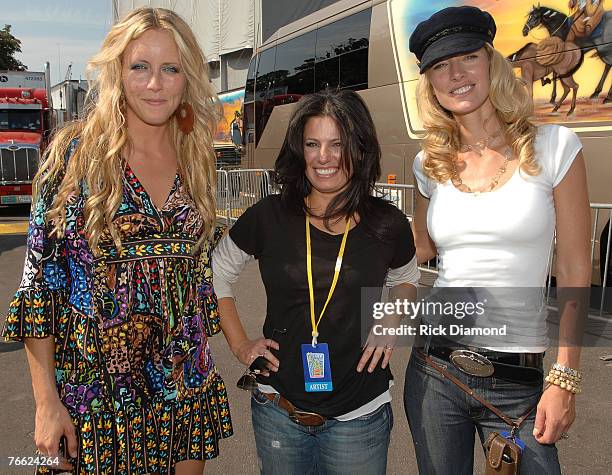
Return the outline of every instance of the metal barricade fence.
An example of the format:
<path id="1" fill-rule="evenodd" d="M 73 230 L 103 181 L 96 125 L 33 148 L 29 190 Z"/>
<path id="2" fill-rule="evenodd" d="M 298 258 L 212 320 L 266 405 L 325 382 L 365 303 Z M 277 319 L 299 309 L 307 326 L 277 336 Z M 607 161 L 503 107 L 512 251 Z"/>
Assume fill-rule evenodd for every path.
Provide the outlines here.
<path id="1" fill-rule="evenodd" d="M 416 206 L 416 195 L 417 191 L 415 185 L 400 184 L 376 183 L 373 195 L 388 200 L 401 210 L 408 218 L 412 222 Z M 433 285 L 438 273 L 438 260 L 435 258 L 418 266 L 421 273 L 421 284 L 429 286 Z"/>
<path id="2" fill-rule="evenodd" d="M 591 238 L 591 261 L 593 265 L 593 272 L 599 271 L 599 279 L 602 287 L 612 286 L 612 264 L 611 260 L 612 232 L 612 228 L 611 224 L 612 218 L 612 204 L 591 203 L 590 207 L 593 212 L 593 222 Z M 596 237 L 600 236 L 599 241 Z"/>
<path id="3" fill-rule="evenodd" d="M 415 185 L 400 184 L 376 183 L 374 190 L 373 195 L 389 201 L 402 211 L 411 221 L 414 215 L 415 205 Z"/>
<path id="4" fill-rule="evenodd" d="M 272 170 L 264 169 L 246 169 L 244 170 L 217 170 L 217 215 L 229 225 L 236 221 L 244 210 L 269 194 L 277 193 L 272 180 Z M 600 282 L 602 289 L 600 302 L 591 302 L 592 309 L 598 309 L 598 314 L 603 315 L 608 307 L 612 307 L 612 290 L 606 296 L 606 287 L 612 286 L 612 225 L 612 204 L 591 203 L 590 207 L 593 214 L 593 223 L 591 235 L 591 262 L 593 274 L 593 282 Z M 389 201 L 399 208 L 412 221 L 415 209 L 416 189 L 414 185 L 400 184 L 376 183 L 373 194 Z M 437 258 L 419 267 L 422 273 L 422 278 L 424 285 L 431 285 L 438 274 Z M 547 280 L 547 300 L 553 285 L 554 265 L 554 253 L 552 253 L 549 264 L 549 276 Z"/>
<path id="5" fill-rule="evenodd" d="M 594 292 L 593 295 L 596 300 L 591 302 L 591 315 L 595 310 L 599 316 L 612 312 L 612 288 L 608 292 L 606 287 L 612 287 L 612 204 L 590 203 L 592 213 L 591 248 L 591 264 L 593 276 L 592 282 L 601 285 L 601 293 Z M 416 204 L 416 189 L 414 185 L 378 183 L 375 186 L 374 195 L 388 200 L 404 212 L 412 222 Z M 432 285 L 438 273 L 437 258 L 418 266 L 422 274 L 421 283 L 425 285 Z M 547 303 L 549 298 L 554 280 L 554 251 L 550 257 L 547 282 Z"/>
<path id="6" fill-rule="evenodd" d="M 601 288 L 601 294 L 598 302 L 591 302 L 591 308 L 597 308 L 599 317 L 605 314 L 612 315 L 612 288 L 608 291 L 606 290 L 612 286 L 612 261 L 611 257 L 612 251 L 612 204 L 592 203 L 590 206 L 593 213 L 593 222 L 591 238 L 591 261 L 594 281 L 600 280 Z"/>
<path id="7" fill-rule="evenodd" d="M 271 170 L 263 169 L 239 169 L 235 170 L 217 170 L 217 216 L 225 220 L 226 224 L 229 226 L 249 207 L 271 193 L 273 189 L 271 177 Z"/>
<path id="8" fill-rule="evenodd" d="M 228 197 L 228 172 L 225 170 L 216 170 L 216 176 L 217 180 L 216 187 L 216 214 L 218 220 L 225 220 L 225 224 L 229 225 L 230 208 L 229 207 L 230 203 Z"/>
<path id="9" fill-rule="evenodd" d="M 612 204 L 590 203 L 592 222 L 590 241 L 590 255 L 592 275 L 591 281 L 595 290 L 599 287 L 600 291 L 591 291 L 590 314 L 601 317 L 605 315 L 609 318 L 612 313 L 612 280 L 612 224 Z M 550 302 L 555 271 L 555 256 L 552 252 L 550 258 L 546 293 L 547 303 Z"/>

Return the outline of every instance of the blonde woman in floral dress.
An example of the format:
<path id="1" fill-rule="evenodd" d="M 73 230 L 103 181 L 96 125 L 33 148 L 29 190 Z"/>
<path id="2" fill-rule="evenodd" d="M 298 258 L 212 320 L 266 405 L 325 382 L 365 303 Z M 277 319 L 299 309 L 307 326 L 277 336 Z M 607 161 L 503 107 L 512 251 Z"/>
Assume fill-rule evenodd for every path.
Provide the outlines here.
<path id="1" fill-rule="evenodd" d="M 85 119 L 57 132 L 36 179 L 23 280 L 10 306 L 3 334 L 8 339 L 25 341 L 36 403 L 35 442 L 41 456 L 57 463 L 36 469 L 40 474 L 58 469 L 87 474 L 202 474 L 205 460 L 218 456 L 218 440 L 232 434 L 226 390 L 211 357 L 207 337 L 219 331 L 216 299 L 211 286 L 210 252 L 221 232 L 215 229 L 215 175 L 212 139 L 216 118 L 203 55 L 188 25 L 170 10 L 145 8 L 134 11 L 113 27 L 89 65 L 96 72 L 94 101 Z"/>

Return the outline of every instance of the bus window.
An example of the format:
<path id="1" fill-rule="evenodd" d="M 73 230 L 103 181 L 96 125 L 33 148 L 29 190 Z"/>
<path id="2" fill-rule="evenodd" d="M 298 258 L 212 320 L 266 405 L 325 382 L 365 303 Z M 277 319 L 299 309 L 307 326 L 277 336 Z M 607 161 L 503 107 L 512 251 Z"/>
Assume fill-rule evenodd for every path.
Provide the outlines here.
<path id="1" fill-rule="evenodd" d="M 246 144 L 254 142 L 255 130 L 254 98 L 255 92 L 255 82 L 256 66 L 260 55 L 256 55 L 251 58 L 248 71 L 245 88 L 245 95 L 242 114 L 243 127 L 242 132 L 242 145 L 246 146 Z"/>
<path id="2" fill-rule="evenodd" d="M 272 95 L 272 89 L 274 86 L 274 81 L 275 73 L 274 75 L 275 56 L 276 48 L 274 47 L 264 51 L 260 54 L 257 68 L 255 88 L 255 100 L 262 100 Z"/>
<path id="3" fill-rule="evenodd" d="M 356 90 L 367 88 L 369 32 L 370 28 L 371 10 L 368 9 L 317 29 L 316 47 L 315 80 L 315 90 L 322 90 L 326 88 L 348 88 Z"/>
<path id="4" fill-rule="evenodd" d="M 254 141 L 255 124 L 254 109 L 254 102 L 244 103 L 243 108 L 243 121 L 242 140 L 242 144 L 246 146 L 247 143 L 253 143 Z"/>
<path id="5" fill-rule="evenodd" d="M 274 47 L 261 52 L 259 59 L 257 69 L 255 87 L 255 119 L 256 142 L 257 144 L 262 134 L 273 107 L 271 99 L 272 99 L 276 74 L 274 69 L 276 48 Z"/>
<path id="6" fill-rule="evenodd" d="M 255 78 L 256 65 L 258 56 L 253 56 L 250 61 L 249 68 L 247 74 L 245 90 L 245 95 L 244 102 L 250 102 L 254 100 Z"/>
<path id="7" fill-rule="evenodd" d="M 302 95 L 314 92 L 314 66 L 315 44 L 316 35 L 315 31 L 312 31 L 277 46 L 275 67 L 276 73 L 276 82 L 274 88 L 274 96 L 292 94 Z"/>
<path id="8" fill-rule="evenodd" d="M 368 61 L 368 39 L 362 38 L 349 45 L 352 49 L 345 53 L 340 58 L 340 88 L 358 90 L 363 89 L 367 89 L 368 85 L 368 71 L 367 67 Z"/>

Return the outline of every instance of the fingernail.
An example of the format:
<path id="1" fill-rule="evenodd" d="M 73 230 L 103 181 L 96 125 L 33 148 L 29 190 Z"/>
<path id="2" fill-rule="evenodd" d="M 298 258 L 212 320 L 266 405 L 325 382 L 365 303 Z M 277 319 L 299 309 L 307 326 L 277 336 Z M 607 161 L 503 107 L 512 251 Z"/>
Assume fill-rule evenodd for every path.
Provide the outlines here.
<path id="1" fill-rule="evenodd" d="M 70 454 L 72 458 L 76 458 L 77 456 L 77 452 L 75 451 L 71 451 Z"/>
<path id="2" fill-rule="evenodd" d="M 536 437 L 540 435 L 540 432 L 538 428 L 534 428 L 533 432 L 533 436 Z"/>

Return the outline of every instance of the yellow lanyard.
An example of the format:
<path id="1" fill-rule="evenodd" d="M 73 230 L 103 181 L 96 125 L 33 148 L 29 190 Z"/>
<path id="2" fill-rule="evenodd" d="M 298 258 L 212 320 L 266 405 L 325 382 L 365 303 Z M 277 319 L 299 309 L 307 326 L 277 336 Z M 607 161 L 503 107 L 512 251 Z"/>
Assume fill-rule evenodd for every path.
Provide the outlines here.
<path id="1" fill-rule="evenodd" d="M 310 303 L 310 310 L 312 329 L 312 346 L 316 345 L 319 334 L 318 329 L 319 324 L 330 301 L 336 286 L 341 267 L 351 220 L 347 219 L 346 228 L 344 232 L 339 252 L 337 257 L 333 279 L 328 295 L 327 299 L 318 319 L 315 322 L 315 306 L 313 282 L 312 271 L 312 258 L 311 249 L 310 224 L 309 215 L 306 213 L 306 240 L 307 262 L 307 273 L 309 289 Z"/>

